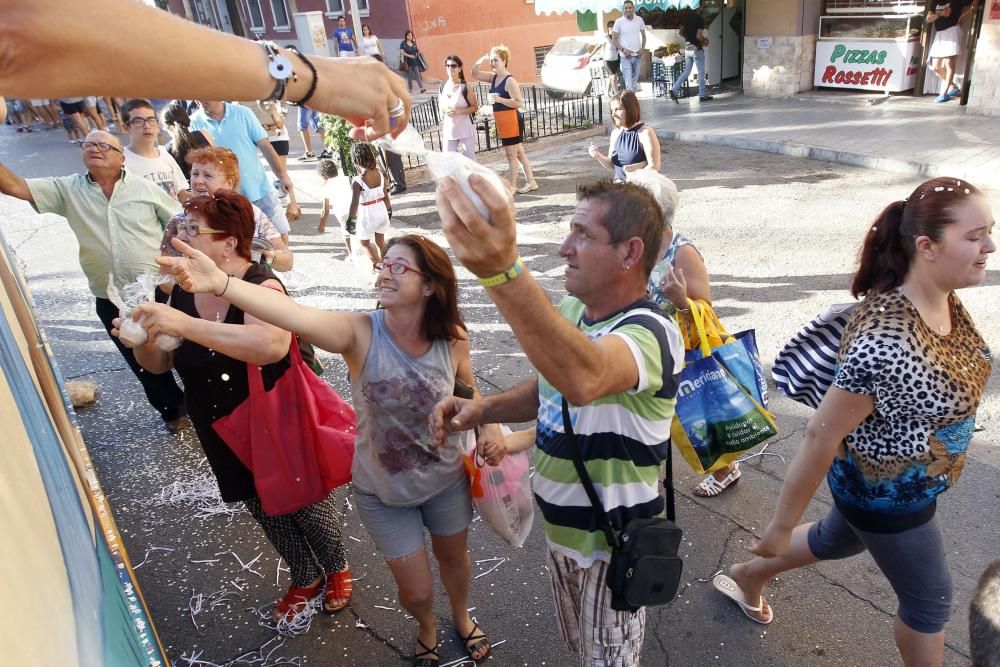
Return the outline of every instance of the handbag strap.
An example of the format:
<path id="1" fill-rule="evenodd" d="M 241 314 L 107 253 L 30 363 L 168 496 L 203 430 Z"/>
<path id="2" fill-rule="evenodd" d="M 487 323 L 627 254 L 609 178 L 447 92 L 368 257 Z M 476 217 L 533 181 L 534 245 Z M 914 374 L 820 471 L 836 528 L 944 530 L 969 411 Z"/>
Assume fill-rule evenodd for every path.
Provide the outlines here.
<path id="1" fill-rule="evenodd" d="M 574 466 L 595 512 L 600 527 L 604 533 L 609 545 L 615 548 L 620 546 L 618 535 L 611 523 L 608 515 L 596 493 L 592 480 L 583 462 L 575 433 L 572 427 L 569 411 L 568 401 L 562 396 L 561 404 L 564 432 L 569 444 L 573 459 Z M 675 521 L 675 504 L 672 469 L 672 447 L 668 438 L 667 447 L 666 472 L 665 483 L 667 492 L 666 501 L 666 510 L 667 518 L 671 521 Z"/>
<path id="2" fill-rule="evenodd" d="M 263 394 L 265 391 L 261 369 L 258 364 L 251 363 L 247 363 L 248 385 L 252 394 Z M 290 368 L 299 365 L 304 364 L 299 347 L 299 340 L 297 334 L 292 333 L 291 338 L 289 354 L 289 358 Z"/>

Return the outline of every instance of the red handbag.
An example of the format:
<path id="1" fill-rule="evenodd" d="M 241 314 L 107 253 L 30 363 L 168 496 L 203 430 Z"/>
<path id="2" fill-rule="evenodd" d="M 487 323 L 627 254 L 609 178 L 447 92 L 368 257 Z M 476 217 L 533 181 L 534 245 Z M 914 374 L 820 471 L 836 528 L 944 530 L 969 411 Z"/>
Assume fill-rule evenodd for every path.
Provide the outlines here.
<path id="1" fill-rule="evenodd" d="M 297 339 L 293 334 L 290 349 L 290 366 L 269 392 L 265 391 L 260 366 L 248 364 L 249 397 L 230 414 L 217 420 L 213 425 L 216 432 L 253 474 L 256 489 L 264 511 L 270 515 L 288 514 L 325 499 L 333 489 L 350 481 L 356 433 L 356 419 L 353 408 L 303 362 Z"/>

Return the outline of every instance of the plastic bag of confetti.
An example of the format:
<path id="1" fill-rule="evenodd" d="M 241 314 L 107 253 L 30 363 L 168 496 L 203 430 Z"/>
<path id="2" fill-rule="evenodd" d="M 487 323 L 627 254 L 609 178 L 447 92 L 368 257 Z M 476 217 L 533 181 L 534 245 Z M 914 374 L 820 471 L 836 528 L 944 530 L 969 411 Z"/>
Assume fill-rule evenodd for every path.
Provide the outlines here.
<path id="1" fill-rule="evenodd" d="M 503 195 L 509 196 L 509 186 L 491 169 L 459 153 L 431 151 L 425 148 L 422 138 L 417 130 L 410 125 L 396 138 L 381 138 L 373 142 L 375 146 L 401 154 L 409 154 L 423 158 L 436 183 L 447 177 L 455 179 L 482 217 L 489 220 L 489 212 L 482 200 L 472 189 L 467 180 L 473 174 L 480 175 Z"/>
<path id="2" fill-rule="evenodd" d="M 121 320 L 119 328 L 119 340 L 129 349 L 145 344 L 148 337 L 146 330 L 143 326 L 144 316 L 137 321 L 132 319 L 132 314 L 136 307 L 142 303 L 155 301 L 154 297 L 156 286 L 162 279 L 149 273 L 143 273 L 133 282 L 126 285 L 119 291 L 114 283 L 113 276 L 109 275 L 107 291 L 109 300 L 118 307 Z M 158 334 L 155 343 L 162 350 L 168 352 L 180 346 L 182 338 L 164 334 Z"/>
<path id="3" fill-rule="evenodd" d="M 522 547 L 532 527 L 534 511 L 530 485 L 530 462 L 526 451 L 507 454 L 497 466 L 489 466 L 478 456 L 475 435 L 470 430 L 465 455 L 465 464 L 470 483 L 471 496 L 476 509 L 490 528 L 510 545 L 516 547 Z M 502 427 L 505 435 L 511 431 L 506 427 Z"/>

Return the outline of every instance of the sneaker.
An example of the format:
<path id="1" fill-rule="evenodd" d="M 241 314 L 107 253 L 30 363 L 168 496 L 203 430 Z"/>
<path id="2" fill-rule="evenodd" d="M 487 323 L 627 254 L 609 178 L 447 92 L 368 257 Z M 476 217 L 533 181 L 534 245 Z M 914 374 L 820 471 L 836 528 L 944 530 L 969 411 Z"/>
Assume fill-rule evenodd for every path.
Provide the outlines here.
<path id="1" fill-rule="evenodd" d="M 332 159 L 333 156 L 329 149 L 325 148 L 324 149 L 318 157 L 318 159 Z"/>
<path id="2" fill-rule="evenodd" d="M 532 181 L 527 183 L 521 187 L 516 189 L 516 193 L 523 194 L 534 191 L 539 189 L 539 186 L 536 181 Z"/>
<path id="3" fill-rule="evenodd" d="M 390 195 L 398 195 L 406 192 L 406 187 L 399 185 L 394 185 L 390 191 Z"/>
<path id="4" fill-rule="evenodd" d="M 306 152 L 297 159 L 301 161 L 315 160 L 316 158 L 315 154 L 310 151 Z"/>
<path id="5" fill-rule="evenodd" d="M 952 98 L 946 93 L 944 93 L 935 98 L 935 103 L 944 103 L 950 101 Z"/>
<path id="6" fill-rule="evenodd" d="M 955 87 L 946 93 L 951 98 L 957 97 L 961 94 L 961 90 L 959 87 Z"/>
<path id="7" fill-rule="evenodd" d="M 668 93 L 671 100 L 675 102 L 675 104 L 679 104 L 679 100 L 677 95 L 675 91 L 672 89 L 668 89 Z"/>
<path id="8" fill-rule="evenodd" d="M 708 95 L 704 95 L 706 96 L 701 96 L 699 97 L 699 101 L 704 102 L 710 101 L 714 99 L 714 96 Z"/>

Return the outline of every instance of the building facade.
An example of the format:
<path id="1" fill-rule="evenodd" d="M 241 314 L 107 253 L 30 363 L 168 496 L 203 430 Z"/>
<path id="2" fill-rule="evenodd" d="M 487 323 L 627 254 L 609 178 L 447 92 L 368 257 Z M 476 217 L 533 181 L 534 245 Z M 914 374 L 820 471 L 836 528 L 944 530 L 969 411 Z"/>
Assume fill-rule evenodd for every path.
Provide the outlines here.
<path id="1" fill-rule="evenodd" d="M 511 49 L 510 70 L 522 82 L 536 81 L 538 61 L 559 36 L 579 33 L 575 15 L 536 16 L 533 5 L 525 0 L 510 0 L 500 3 L 489 0 L 467 0 L 461 3 L 445 2 L 441 0 L 356 0 L 359 11 L 358 24 L 368 24 L 374 34 L 380 37 L 389 67 L 398 68 L 399 44 L 408 29 L 412 30 L 429 66 L 430 79 L 444 78 L 443 61 L 446 55 L 457 54 L 471 67 L 472 63 L 494 45 L 504 43 Z M 293 44 L 308 53 L 333 53 L 333 44 L 323 45 L 314 33 L 317 25 L 322 25 L 326 36 L 330 36 L 341 16 L 346 18 L 350 27 L 354 25 L 349 0 L 166 0 L 167 11 L 211 28 L 250 38 L 270 39 L 280 44 Z"/>
<path id="2" fill-rule="evenodd" d="M 844 51 L 852 52 L 852 38 L 860 51 L 888 52 L 891 60 L 893 44 L 902 51 L 902 44 L 909 41 L 908 49 L 902 52 L 898 67 L 846 67 L 844 74 L 857 74 L 861 81 L 864 75 L 902 74 L 910 78 L 889 92 L 913 90 L 915 96 L 938 94 L 940 82 L 926 64 L 925 54 L 931 39 L 930 28 L 921 28 L 926 12 L 935 4 L 934 0 L 747 0 L 742 79 L 743 92 L 748 95 L 767 97 L 787 97 L 819 87 L 841 87 L 840 81 L 823 78 L 822 72 L 831 70 L 839 34 L 843 34 Z M 961 99 L 968 113 L 1000 116 L 1000 0 L 978 0 L 973 13 L 961 23 L 966 33 L 965 46 L 956 66 L 956 84 L 964 90 Z M 845 87 L 861 90 L 854 79 Z M 862 65 L 846 55 L 852 65 Z M 900 32 L 915 36 L 898 38 Z M 831 48 L 824 48 L 823 42 L 829 42 Z"/>

